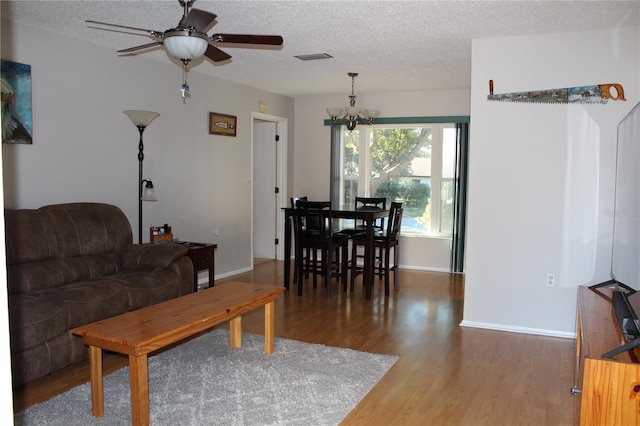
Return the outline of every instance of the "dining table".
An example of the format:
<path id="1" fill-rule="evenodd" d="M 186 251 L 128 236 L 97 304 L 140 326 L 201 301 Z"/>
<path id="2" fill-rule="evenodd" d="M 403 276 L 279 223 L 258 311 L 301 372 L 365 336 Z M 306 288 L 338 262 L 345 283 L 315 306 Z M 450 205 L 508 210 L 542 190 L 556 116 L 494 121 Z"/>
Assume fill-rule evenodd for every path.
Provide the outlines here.
<path id="1" fill-rule="evenodd" d="M 363 280 L 365 296 L 365 300 L 370 300 L 372 291 L 374 274 L 374 224 L 377 219 L 387 217 L 389 213 L 389 209 L 384 209 L 372 207 L 362 207 L 358 208 L 343 206 L 331 209 L 333 219 L 351 219 L 364 222 L 365 231 L 365 243 L 363 273 Z M 284 286 L 287 292 L 290 286 L 292 234 L 292 219 L 296 214 L 296 209 L 291 207 L 283 207 L 285 221 L 284 232 L 285 243 L 284 248 Z"/>

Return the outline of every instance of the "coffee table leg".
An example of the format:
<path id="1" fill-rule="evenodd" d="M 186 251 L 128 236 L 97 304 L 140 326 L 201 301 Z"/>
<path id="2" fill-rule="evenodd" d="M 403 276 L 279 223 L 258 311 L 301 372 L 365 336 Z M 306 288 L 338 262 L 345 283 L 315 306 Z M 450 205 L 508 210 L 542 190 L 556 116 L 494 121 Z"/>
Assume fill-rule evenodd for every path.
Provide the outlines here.
<path id="1" fill-rule="evenodd" d="M 102 359 L 102 348 L 89 345 L 90 365 L 91 395 L 92 405 L 92 415 L 96 417 L 102 417 L 104 413 L 103 378 Z"/>
<path id="2" fill-rule="evenodd" d="M 148 367 L 148 363 L 147 354 L 139 356 L 129 355 L 130 378 L 131 398 L 132 425 L 149 425 L 150 420 L 149 409 Z"/>
<path id="3" fill-rule="evenodd" d="M 274 351 L 274 340 L 275 318 L 275 302 L 271 301 L 265 305 L 265 352 L 268 354 L 272 354 Z"/>
<path id="4" fill-rule="evenodd" d="M 242 340 L 241 319 L 241 315 L 229 321 L 230 323 L 230 347 L 235 349 L 242 348 Z"/>

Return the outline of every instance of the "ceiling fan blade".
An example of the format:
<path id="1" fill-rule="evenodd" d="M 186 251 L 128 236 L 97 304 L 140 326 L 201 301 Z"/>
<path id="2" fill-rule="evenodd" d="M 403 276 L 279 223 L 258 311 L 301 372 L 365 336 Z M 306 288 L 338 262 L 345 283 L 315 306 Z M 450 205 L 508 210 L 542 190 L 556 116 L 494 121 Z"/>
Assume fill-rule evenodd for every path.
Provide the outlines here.
<path id="1" fill-rule="evenodd" d="M 212 60 L 212 61 L 217 62 L 223 61 L 231 58 L 231 55 L 230 55 L 223 51 L 211 45 L 209 45 L 205 53 L 205 56 Z"/>
<path id="2" fill-rule="evenodd" d="M 134 27 L 122 25 L 102 22 L 97 21 L 87 20 L 86 23 L 98 24 L 108 26 L 138 31 L 145 32 L 153 36 L 160 37 L 163 33 L 160 31 L 158 31 L 146 29 Z M 91 28 L 101 29 L 103 28 L 95 27 Z"/>
<path id="3" fill-rule="evenodd" d="M 216 19 L 217 15 L 209 12 L 193 8 L 189 13 L 182 25 L 185 28 L 193 27 L 198 31 L 202 32 Z"/>
<path id="4" fill-rule="evenodd" d="M 137 51 L 164 44 L 160 41 L 157 42 L 147 43 L 147 44 L 136 46 L 129 48 L 116 51 L 119 53 L 128 53 Z"/>
<path id="5" fill-rule="evenodd" d="M 281 36 L 273 35 L 262 35 L 240 34 L 223 34 L 219 33 L 211 36 L 211 40 L 215 42 L 230 43 L 255 44 L 274 45 L 283 45 L 283 39 Z"/>

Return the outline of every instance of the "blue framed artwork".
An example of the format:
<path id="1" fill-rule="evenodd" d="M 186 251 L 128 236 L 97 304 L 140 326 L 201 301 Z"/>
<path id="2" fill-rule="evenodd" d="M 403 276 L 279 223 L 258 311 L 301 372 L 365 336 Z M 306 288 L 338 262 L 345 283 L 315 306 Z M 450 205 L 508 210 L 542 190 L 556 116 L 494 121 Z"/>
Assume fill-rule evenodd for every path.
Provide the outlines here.
<path id="1" fill-rule="evenodd" d="M 0 59 L 1 98 L 2 118 L 2 142 L 14 144 L 32 144 L 32 100 L 31 77 L 31 66 L 10 61 Z"/>

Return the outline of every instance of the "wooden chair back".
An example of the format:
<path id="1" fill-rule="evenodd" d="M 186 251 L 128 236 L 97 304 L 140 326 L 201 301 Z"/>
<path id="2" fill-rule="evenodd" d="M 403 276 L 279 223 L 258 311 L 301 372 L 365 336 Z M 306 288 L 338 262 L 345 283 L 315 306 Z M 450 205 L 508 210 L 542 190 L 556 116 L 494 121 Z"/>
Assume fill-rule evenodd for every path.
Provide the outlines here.
<path id="1" fill-rule="evenodd" d="M 355 197 L 355 205 L 356 209 L 366 207 L 379 208 L 386 211 L 386 205 L 387 199 L 384 197 Z M 376 222 L 374 224 L 374 228 L 381 231 L 384 227 L 384 218 L 376 219 Z M 364 228 L 364 222 L 360 220 L 355 222 L 355 228 L 358 229 Z"/>
<path id="2" fill-rule="evenodd" d="M 403 202 L 392 202 L 390 208 L 386 234 L 387 238 L 390 242 L 397 242 L 399 239 L 401 229 L 401 225 L 403 213 Z"/>
<path id="3" fill-rule="evenodd" d="M 297 230 L 301 236 L 318 235 L 325 235 L 330 236 L 332 229 L 332 205 L 330 201 L 312 201 L 298 200 L 296 203 L 296 215 L 294 225 L 298 226 Z"/>

